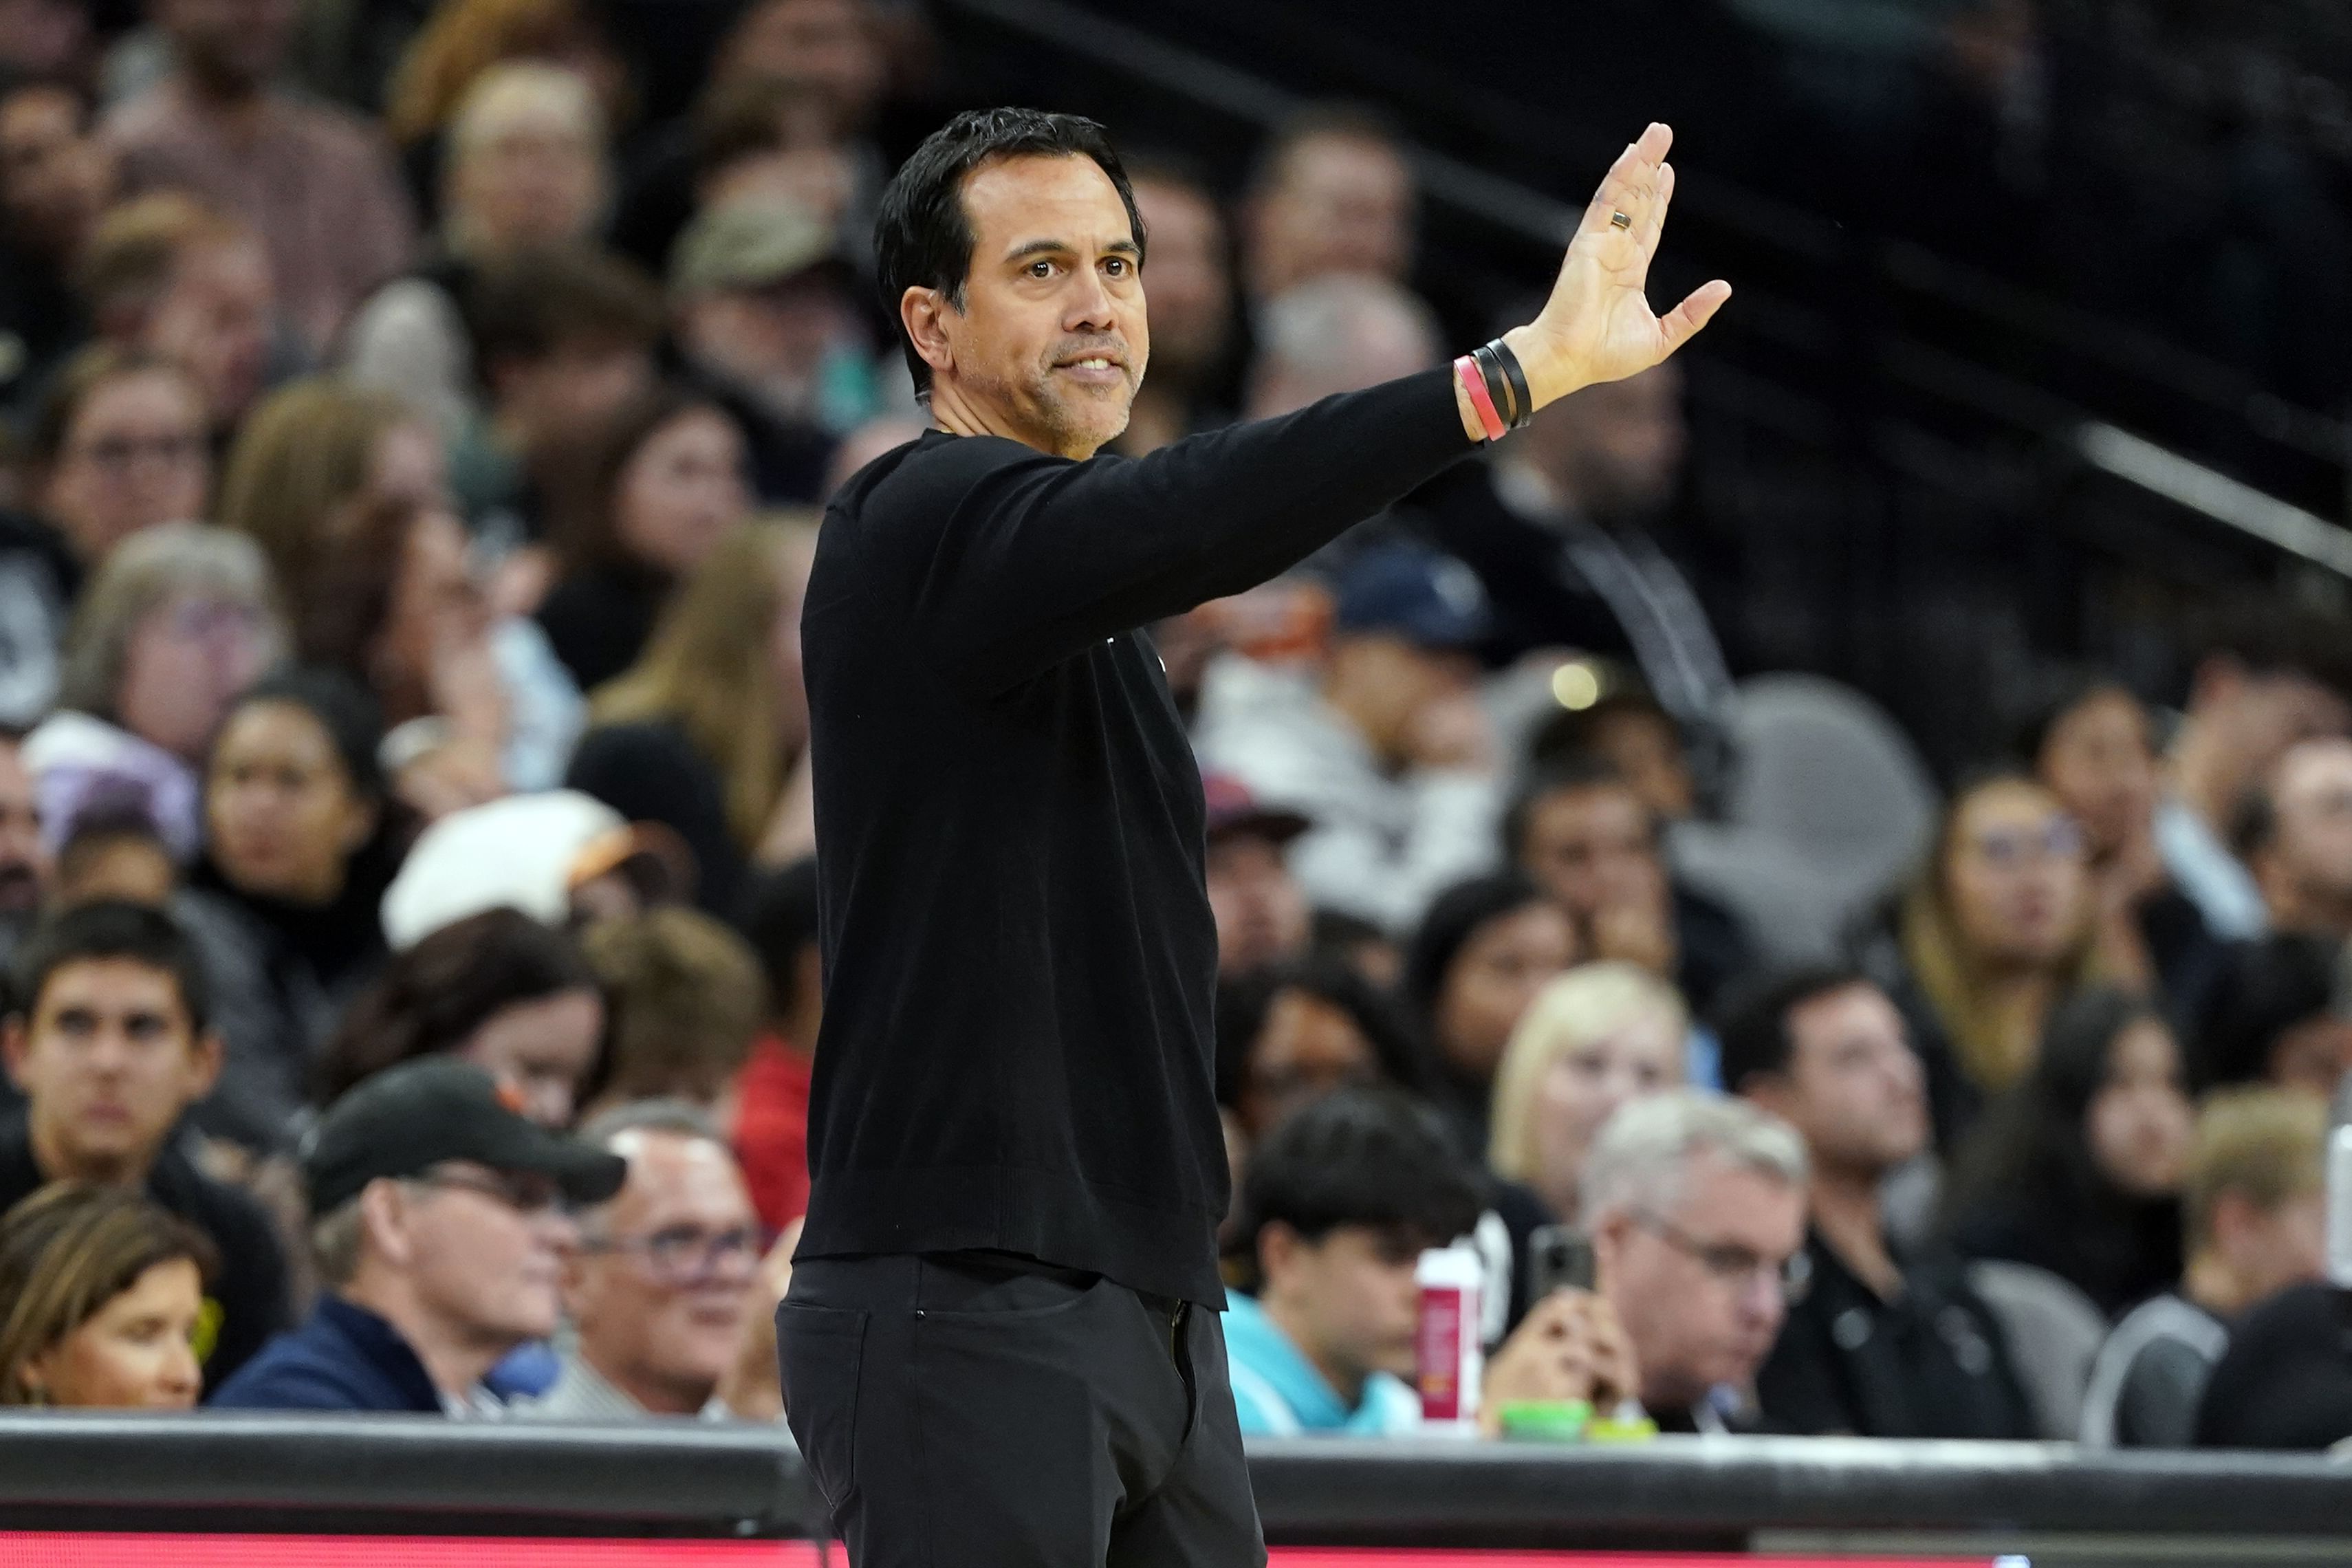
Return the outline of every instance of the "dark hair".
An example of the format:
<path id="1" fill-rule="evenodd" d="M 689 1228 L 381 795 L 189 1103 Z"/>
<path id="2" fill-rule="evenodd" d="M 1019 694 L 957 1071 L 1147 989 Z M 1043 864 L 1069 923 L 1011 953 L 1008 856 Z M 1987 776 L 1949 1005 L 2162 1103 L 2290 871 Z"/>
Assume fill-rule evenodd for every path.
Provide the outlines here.
<path id="1" fill-rule="evenodd" d="M 238 715 L 257 704 L 280 704 L 299 708 L 316 721 L 331 742 L 354 795 L 370 802 L 383 802 L 387 789 L 378 755 L 383 733 L 380 709 L 373 695 L 351 675 L 341 669 L 314 666 L 294 666 L 266 676 L 236 697 L 228 706 L 215 731 L 215 747 Z"/>
<path id="2" fill-rule="evenodd" d="M 57 879 L 60 886 L 75 883 L 96 858 L 115 847 L 134 843 L 148 846 L 169 860 L 171 850 L 156 823 L 144 793 L 100 787 L 70 819 L 56 858 Z"/>
<path id="3" fill-rule="evenodd" d="M 40 1402 L 23 1376 L 26 1364 L 66 1338 L 158 1265 L 183 1259 L 193 1262 L 205 1281 L 218 1277 L 220 1255 L 207 1236 L 135 1190 L 64 1181 L 45 1185 L 16 1204 L 0 1221 L 0 1405 L 22 1405 Z"/>
<path id="4" fill-rule="evenodd" d="M 1552 713 L 1537 728 L 1528 743 L 1528 755 L 1539 772 L 1548 774 L 1588 759 L 1608 765 L 1598 751 L 1601 731 L 1612 722 L 1628 718 L 1644 719 L 1664 725 L 1680 743 L 1684 734 L 1679 721 L 1647 690 L 1637 686 L 1611 691 L 1583 709 L 1563 709 Z"/>
<path id="5" fill-rule="evenodd" d="M 533 247 L 486 270 L 466 292 L 464 313 L 482 376 L 488 381 L 501 360 L 545 360 L 567 342 L 586 339 L 651 348 L 661 337 L 667 321 L 659 288 L 637 268 L 583 242 Z"/>
<path id="6" fill-rule="evenodd" d="M 37 925 L 14 961 L 9 1005 L 15 1015 L 28 1020 L 37 1012 L 43 990 L 58 971 L 76 963 L 123 960 L 172 976 L 193 1034 L 202 1034 L 210 1021 L 211 994 L 204 966 L 184 930 L 169 916 L 154 909 L 121 901 L 101 900 L 56 913 Z"/>
<path id="7" fill-rule="evenodd" d="M 400 954 L 353 1001 L 321 1056 L 318 1086 L 320 1103 L 331 1103 L 356 1084 L 393 1066 L 418 1058 L 457 1050 L 488 1019 L 507 1008 L 572 992 L 601 992 L 599 980 L 571 937 L 512 909 L 500 906 L 439 928 Z"/>
<path id="8" fill-rule="evenodd" d="M 1286 992 L 1300 991 L 1343 1011 L 1370 1045 L 1384 1079 L 1396 1088 L 1422 1094 L 1433 1087 L 1427 1057 L 1411 1022 L 1397 1005 L 1336 953 L 1315 953 L 1299 962 L 1227 981 L 1218 987 L 1215 1005 L 1215 1088 L 1219 1103 L 1236 1108 L 1247 1078 L 1248 1064 L 1276 1000 Z"/>
<path id="9" fill-rule="evenodd" d="M 615 503 L 622 473 L 647 443 L 667 426 L 691 413 L 709 411 L 740 431 L 739 417 L 714 395 L 689 386 L 673 383 L 656 386 L 624 405 L 566 456 L 565 473 L 551 476 L 558 545 L 568 569 L 629 567 L 635 563 L 620 537 Z"/>
<path id="10" fill-rule="evenodd" d="M 1549 902 L 1549 896 L 1528 877 L 1516 868 L 1459 881 L 1438 895 L 1428 908 L 1407 949 L 1401 989 L 1405 1000 L 1423 1024 L 1433 1018 L 1451 969 L 1473 936 L 1485 925 L 1530 906 Z"/>
<path id="11" fill-rule="evenodd" d="M 2233 949 L 2221 969 L 2206 1008 L 2189 1064 L 2191 1079 L 2197 1090 L 2267 1079 L 2273 1054 L 2281 1037 L 2300 1025 L 2328 1013 L 2334 1000 L 2340 943 L 2311 933 L 2285 932 L 2268 935 Z"/>
<path id="12" fill-rule="evenodd" d="M 2038 681 L 2030 699 L 2016 711 L 2011 729 L 2009 752 L 2017 765 L 2039 776 L 2042 754 L 2054 731 L 2068 717 L 2095 700 L 2111 695 L 2128 699 L 2146 717 L 2147 706 L 2124 680 L 2102 673 L 2077 669 L 2060 672 Z"/>
<path id="13" fill-rule="evenodd" d="M 1567 754 L 1540 767 L 1511 799 L 1500 824 L 1500 836 L 1504 856 L 1514 866 L 1522 860 L 1533 816 L 1541 805 L 1558 795 L 1601 790 L 1617 790 L 1641 799 L 1633 784 L 1614 763 L 1589 751 Z M 1644 816 L 1649 816 L 1647 805 L 1643 805 Z"/>
<path id="14" fill-rule="evenodd" d="M 790 865 L 761 875 L 743 897 L 742 919 L 735 922 L 760 958 L 760 973 L 768 978 L 768 1016 L 780 1019 L 800 1005 L 800 954 L 816 941 L 816 858 L 805 855 Z M 815 1040 L 795 1040 L 792 1043 L 805 1051 L 815 1046 Z"/>
<path id="15" fill-rule="evenodd" d="M 1252 165 L 1247 187 L 1253 194 L 1264 193 L 1276 183 L 1285 162 L 1299 145 L 1322 137 L 1379 143 L 1402 152 L 1402 137 L 1395 118 L 1375 104 L 1356 101 L 1334 100 L 1307 105 L 1289 113 L 1263 142 Z"/>
<path id="16" fill-rule="evenodd" d="M 1259 1238 L 1267 1224 L 1281 1222 L 1308 1240 L 1319 1240 L 1339 1227 L 1357 1226 L 1400 1233 L 1423 1246 L 1442 1246 L 1475 1226 L 1482 1206 L 1479 1188 L 1432 1110 L 1391 1089 L 1351 1087 L 1322 1097 L 1292 1114 L 1253 1151 L 1241 1194 L 1230 1248 L 1255 1284 Z"/>
<path id="17" fill-rule="evenodd" d="M 2201 657 L 2231 658 L 2256 675 L 2301 676 L 2330 689 L 2340 696 L 2352 697 L 2352 628 L 2342 616 L 2284 602 L 2273 593 L 2239 595 L 2205 617 L 2198 639 Z"/>
<path id="18" fill-rule="evenodd" d="M 1862 971 L 1851 965 L 1830 963 L 1787 967 L 1761 976 L 1738 990 L 1727 1000 L 1717 1026 L 1722 1083 L 1727 1091 L 1738 1094 L 1750 1078 L 1786 1073 L 1793 1058 L 1796 1045 L 1789 1020 L 1791 1013 L 1816 998 L 1856 985 L 1875 985 Z"/>
<path id="19" fill-rule="evenodd" d="M 761 77 L 716 80 L 694 110 L 688 125 L 693 172 L 698 179 L 707 179 L 742 160 L 790 149 L 795 145 L 797 128 L 786 123 L 793 110 L 804 107 L 820 115 L 830 113 L 823 89 L 813 83 Z"/>
<path id="20" fill-rule="evenodd" d="M 925 140 L 898 169 L 881 195 L 876 227 L 876 253 L 881 307 L 887 321 L 900 323 L 900 344 L 919 395 L 929 397 L 931 371 L 905 333 L 899 306 L 908 288 L 936 289 L 961 311 L 975 242 L 962 197 L 965 176 L 992 160 L 1023 156 L 1077 156 L 1091 158 L 1109 179 L 1127 210 L 1135 242 L 1142 247 L 1147 240 L 1128 175 L 1102 125 L 1084 117 L 1010 107 L 962 112 Z"/>

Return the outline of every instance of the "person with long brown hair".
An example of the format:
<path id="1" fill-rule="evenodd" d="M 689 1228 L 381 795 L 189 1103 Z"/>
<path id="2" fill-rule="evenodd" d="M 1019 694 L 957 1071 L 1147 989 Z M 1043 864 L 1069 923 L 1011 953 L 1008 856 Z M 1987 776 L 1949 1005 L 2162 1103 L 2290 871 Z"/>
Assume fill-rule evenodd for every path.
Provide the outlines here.
<path id="1" fill-rule="evenodd" d="M 593 693 L 592 728 L 572 763 L 569 785 L 604 801 L 632 821 L 659 822 L 680 834 L 698 859 L 702 907 L 730 916 L 736 914 L 748 865 L 782 866 L 814 848 L 814 810 L 807 767 L 807 708 L 801 667 L 798 623 L 817 530 L 805 514 L 759 521 L 739 527 L 712 550 L 665 616 L 641 658 L 626 674 Z"/>
<path id="2" fill-rule="evenodd" d="M 205 1284 L 219 1268 L 218 1253 L 203 1233 L 132 1190 L 65 1181 L 46 1186 L 8 1210 L 0 1227 L 0 1405 L 189 1410 L 202 1389 L 201 1359 L 215 1324 L 205 1312 Z"/>

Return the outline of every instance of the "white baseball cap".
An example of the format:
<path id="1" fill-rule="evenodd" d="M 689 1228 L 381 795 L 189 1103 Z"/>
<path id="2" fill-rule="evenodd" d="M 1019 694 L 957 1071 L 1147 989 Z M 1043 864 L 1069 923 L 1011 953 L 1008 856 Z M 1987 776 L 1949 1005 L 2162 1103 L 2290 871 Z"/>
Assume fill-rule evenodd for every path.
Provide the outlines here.
<path id="1" fill-rule="evenodd" d="M 573 891 L 580 884 L 613 868 L 646 847 L 629 823 L 614 809 L 578 791 L 557 790 L 509 796 L 442 817 L 420 835 L 382 901 L 382 925 L 392 948 L 403 951 L 442 927 L 494 908 L 510 907 L 551 925 L 562 926 L 570 917 Z"/>

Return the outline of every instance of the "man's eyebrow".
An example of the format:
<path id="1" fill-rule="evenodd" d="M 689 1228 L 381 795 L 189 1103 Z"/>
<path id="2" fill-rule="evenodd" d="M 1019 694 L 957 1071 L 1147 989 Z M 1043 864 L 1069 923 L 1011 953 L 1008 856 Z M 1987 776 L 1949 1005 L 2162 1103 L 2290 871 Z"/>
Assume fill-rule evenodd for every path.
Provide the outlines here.
<path id="1" fill-rule="evenodd" d="M 1068 242 L 1052 238 L 1041 237 L 1024 242 L 1007 252 L 1005 258 L 1008 262 L 1017 261 L 1037 255 L 1068 254 L 1077 248 Z M 1103 247 L 1105 252 L 1140 256 L 1140 247 L 1132 238 L 1122 238 L 1110 242 Z"/>

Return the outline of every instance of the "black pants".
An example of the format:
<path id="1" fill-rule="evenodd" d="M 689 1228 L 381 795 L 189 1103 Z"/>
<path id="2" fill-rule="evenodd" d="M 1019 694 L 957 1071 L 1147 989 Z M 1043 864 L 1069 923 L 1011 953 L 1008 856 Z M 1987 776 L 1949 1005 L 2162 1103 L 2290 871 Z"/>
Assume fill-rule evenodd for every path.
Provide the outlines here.
<path id="1" fill-rule="evenodd" d="M 1182 1303 L 1149 1299 L 1106 1279 L 1002 1254 L 964 1253 L 803 1260 L 776 1318 L 788 1421 L 856 1568 L 1250 1568 L 1265 1563 L 1230 1388 L 1220 1317 Z"/>

